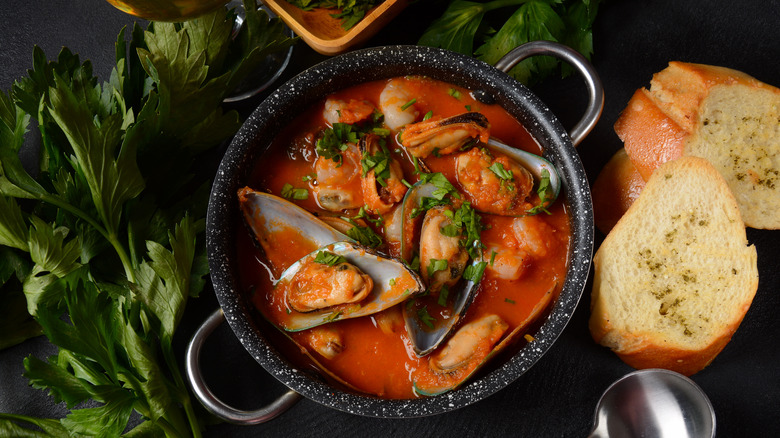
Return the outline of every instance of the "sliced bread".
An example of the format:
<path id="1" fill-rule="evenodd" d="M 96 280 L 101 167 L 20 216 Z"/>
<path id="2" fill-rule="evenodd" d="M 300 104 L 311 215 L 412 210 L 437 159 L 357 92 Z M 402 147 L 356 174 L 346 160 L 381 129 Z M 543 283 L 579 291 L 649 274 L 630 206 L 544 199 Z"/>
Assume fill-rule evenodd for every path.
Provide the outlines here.
<path id="1" fill-rule="evenodd" d="M 661 163 L 683 156 L 698 156 L 709 160 L 726 180 L 736 198 L 745 224 L 753 228 L 780 229 L 780 89 L 763 83 L 739 71 L 714 66 L 677 62 L 670 62 L 668 67 L 654 75 L 650 89 L 641 89 L 636 92 L 615 124 L 615 131 L 622 140 L 628 155 L 645 181 Z"/>
<path id="2" fill-rule="evenodd" d="M 607 234 L 638 197 L 646 183 L 628 157 L 625 149 L 619 149 L 603 168 L 592 186 L 592 193 L 595 224 L 602 233 Z"/>
<path id="3" fill-rule="evenodd" d="M 636 368 L 664 368 L 690 375 L 707 366 L 729 341 L 749 308 L 758 286 L 756 248 L 748 245 L 745 229 L 735 200 L 724 180 L 708 161 L 695 157 L 683 157 L 661 165 L 653 174 L 636 200 L 607 236 L 594 257 L 594 279 L 589 327 L 595 341 L 612 349 L 626 363 Z"/>

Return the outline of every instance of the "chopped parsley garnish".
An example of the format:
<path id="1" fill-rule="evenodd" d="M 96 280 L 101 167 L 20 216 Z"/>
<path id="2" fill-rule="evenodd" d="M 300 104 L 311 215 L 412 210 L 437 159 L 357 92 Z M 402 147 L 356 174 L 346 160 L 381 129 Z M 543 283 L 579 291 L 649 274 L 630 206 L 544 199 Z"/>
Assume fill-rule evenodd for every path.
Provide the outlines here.
<path id="1" fill-rule="evenodd" d="M 420 267 L 420 262 L 419 255 L 415 255 L 412 260 L 409 266 L 410 266 L 411 269 L 415 271 L 418 271 Z"/>
<path id="2" fill-rule="evenodd" d="M 437 303 L 441 306 L 446 306 L 449 293 L 449 288 L 445 285 L 443 285 L 439 293 L 439 295 Z"/>
<path id="3" fill-rule="evenodd" d="M 433 111 L 429 111 L 424 115 L 423 120 L 424 121 L 426 121 L 430 119 L 433 115 Z"/>
<path id="4" fill-rule="evenodd" d="M 469 202 L 465 202 L 454 212 L 446 211 L 445 215 L 451 219 L 454 225 L 461 227 L 465 232 L 464 238 L 461 241 L 461 245 L 466 248 L 472 259 L 478 259 L 481 255 L 481 244 L 475 245 L 475 242 L 479 242 L 481 238 L 481 234 L 483 227 L 481 222 L 481 218 L 471 206 Z"/>
<path id="5" fill-rule="evenodd" d="M 417 102 L 415 97 L 400 107 L 401 111 L 404 111 Z"/>
<path id="6" fill-rule="evenodd" d="M 295 188 L 289 183 L 287 183 L 282 187 L 280 195 L 286 199 L 300 200 L 304 200 L 308 199 L 308 189 L 303 189 Z"/>
<path id="7" fill-rule="evenodd" d="M 497 253 L 496 251 L 492 251 L 491 254 L 490 261 L 489 263 L 491 267 L 495 264 L 494 263 Z"/>
<path id="8" fill-rule="evenodd" d="M 389 280 L 389 284 L 391 287 L 396 285 L 396 280 L 397 279 L 393 278 Z"/>
<path id="9" fill-rule="evenodd" d="M 421 322 L 430 328 L 434 327 L 433 323 L 437 320 L 428 313 L 427 306 L 425 306 L 417 310 L 417 315 Z"/>
<path id="10" fill-rule="evenodd" d="M 460 99 L 461 95 L 460 91 L 457 90 L 453 88 L 451 88 L 448 90 L 448 94 L 456 99 Z"/>
<path id="11" fill-rule="evenodd" d="M 402 179 L 401 182 L 408 188 L 412 188 L 412 184 L 407 181 L 404 179 Z"/>
<path id="12" fill-rule="evenodd" d="M 372 223 L 377 226 L 383 225 L 384 220 L 381 215 L 375 219 L 370 216 L 366 207 L 367 206 L 362 206 L 359 210 L 357 215 L 352 218 L 354 220 L 364 219 Z M 358 224 L 353 223 L 354 226 Z"/>
<path id="13" fill-rule="evenodd" d="M 482 261 L 475 264 L 468 265 L 464 271 L 463 276 L 464 279 L 471 281 L 474 283 L 479 283 L 481 280 L 485 269 L 487 265 L 487 262 Z"/>
<path id="14" fill-rule="evenodd" d="M 505 169 L 502 163 L 499 162 L 495 162 L 487 168 L 492 171 L 497 177 L 503 180 L 510 181 L 514 181 L 513 173 L 511 170 Z"/>
<path id="15" fill-rule="evenodd" d="M 316 255 L 314 261 L 316 263 L 323 264 L 331 267 L 341 263 L 345 263 L 346 259 L 342 256 L 326 251 L 319 251 Z"/>
<path id="16" fill-rule="evenodd" d="M 343 158 L 341 153 L 347 150 L 350 143 L 356 144 L 358 140 L 357 132 L 354 131 L 352 125 L 343 123 L 334 123 L 332 127 L 323 131 L 322 137 L 317 140 L 315 145 L 317 154 L 327 159 L 330 159 L 339 164 L 340 167 Z"/>
<path id="17" fill-rule="evenodd" d="M 429 277 L 433 276 L 435 272 L 442 271 L 446 270 L 448 267 L 448 263 L 446 259 L 436 259 L 432 258 L 429 260 L 429 264 L 427 268 L 427 273 Z"/>
<path id="18" fill-rule="evenodd" d="M 361 226 L 349 218 L 348 220 L 353 226 L 347 231 L 347 235 L 361 244 L 373 248 L 377 248 L 383 244 L 383 238 L 368 226 Z"/>
<path id="19" fill-rule="evenodd" d="M 440 233 L 445 236 L 450 237 L 456 237 L 460 236 L 461 232 L 461 227 L 458 226 L 454 224 L 450 224 L 440 228 Z"/>
<path id="20" fill-rule="evenodd" d="M 307 182 L 311 181 L 316 180 L 316 173 L 313 173 L 305 175 L 301 178 L 302 182 Z"/>
<path id="21" fill-rule="evenodd" d="M 537 190 L 537 193 L 540 199 L 540 203 L 536 206 L 526 211 L 530 215 L 537 214 L 543 212 L 549 215 L 552 213 L 544 206 L 551 198 L 553 194 L 551 193 L 550 172 L 546 169 L 542 169 L 542 177 Z"/>
<path id="22" fill-rule="evenodd" d="M 361 161 L 362 170 L 362 174 L 364 177 L 373 169 L 376 181 L 383 187 L 387 187 L 387 179 L 391 177 L 390 170 L 391 157 L 389 151 L 384 144 L 381 144 L 381 148 L 376 154 L 372 155 L 366 150 L 363 154 Z"/>
<path id="23" fill-rule="evenodd" d="M 511 304 L 515 304 L 517 303 L 513 300 L 509 298 L 505 298 L 505 300 L 504 301 Z"/>

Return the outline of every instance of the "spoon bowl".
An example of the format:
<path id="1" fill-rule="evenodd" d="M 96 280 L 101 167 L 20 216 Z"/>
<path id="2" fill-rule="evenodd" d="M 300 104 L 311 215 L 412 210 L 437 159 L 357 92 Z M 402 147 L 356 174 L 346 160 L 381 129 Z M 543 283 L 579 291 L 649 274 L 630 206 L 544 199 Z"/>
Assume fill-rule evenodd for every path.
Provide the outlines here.
<path id="1" fill-rule="evenodd" d="M 705 393 L 690 379 L 678 373 L 662 369 L 646 369 L 630 373 L 615 382 L 604 392 L 596 408 L 594 429 L 590 434 L 590 438 L 627 437 L 662 438 L 667 437 L 683 438 L 687 437 L 710 438 L 715 436 L 715 415 L 713 407 Z"/>

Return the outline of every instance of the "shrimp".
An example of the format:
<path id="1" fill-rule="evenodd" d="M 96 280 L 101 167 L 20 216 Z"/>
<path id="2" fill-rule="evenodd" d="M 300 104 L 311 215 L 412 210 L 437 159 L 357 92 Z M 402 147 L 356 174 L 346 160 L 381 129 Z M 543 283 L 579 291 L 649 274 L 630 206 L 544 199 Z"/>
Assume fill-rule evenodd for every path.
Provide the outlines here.
<path id="1" fill-rule="evenodd" d="M 395 205 L 401 201 L 407 191 L 407 187 L 403 183 L 403 173 L 400 163 L 392 157 L 386 148 L 380 144 L 381 140 L 377 135 L 369 133 L 360 140 L 360 148 L 363 154 L 364 160 L 368 157 L 377 163 L 364 176 L 362 180 L 362 192 L 364 200 L 368 208 L 380 214 L 384 214 L 390 211 Z M 363 161 L 364 171 L 366 161 Z M 380 174 L 375 173 L 380 168 Z"/>
<path id="2" fill-rule="evenodd" d="M 360 122 L 369 118 L 373 113 L 375 109 L 374 105 L 365 100 L 350 99 L 346 102 L 342 100 L 336 99 L 328 98 L 325 103 L 323 112 L 323 116 L 327 122 L 331 124 L 338 123 L 343 123 L 352 124 Z"/>
<path id="3" fill-rule="evenodd" d="M 522 216 L 514 219 L 512 226 L 513 232 L 521 247 L 534 257 L 539 258 L 545 257 L 551 249 L 550 246 L 553 239 L 551 238 L 554 231 L 552 227 L 539 216 Z"/>
<path id="4" fill-rule="evenodd" d="M 518 280 L 535 261 L 545 257 L 550 253 L 553 237 L 554 229 L 539 216 L 525 216 L 512 219 L 512 233 L 506 237 L 504 242 L 497 244 L 489 244 L 483 255 L 485 260 L 491 260 L 485 269 L 495 277 L 507 280 Z"/>
<path id="5" fill-rule="evenodd" d="M 420 114 L 414 104 L 408 105 L 415 98 L 403 87 L 403 80 L 397 79 L 392 79 L 387 84 L 381 93 L 379 99 L 379 105 L 380 109 L 384 115 L 385 124 L 392 130 L 397 132 L 402 127 L 417 120 Z"/>
<path id="6" fill-rule="evenodd" d="M 329 211 L 340 211 L 346 209 L 358 208 L 364 204 L 361 187 L 360 168 L 360 153 L 355 145 L 350 145 L 348 149 L 342 152 L 342 159 L 338 162 L 321 156 L 316 159 L 315 166 L 317 184 L 313 191 L 320 206 Z"/>

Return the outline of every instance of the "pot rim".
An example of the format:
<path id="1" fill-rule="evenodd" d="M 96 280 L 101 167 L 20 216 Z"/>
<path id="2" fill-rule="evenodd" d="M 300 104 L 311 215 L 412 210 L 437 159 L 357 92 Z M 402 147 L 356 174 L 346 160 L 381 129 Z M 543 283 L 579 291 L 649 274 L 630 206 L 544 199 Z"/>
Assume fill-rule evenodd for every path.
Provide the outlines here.
<path id="1" fill-rule="evenodd" d="M 386 46 L 355 51 L 329 59 L 302 72 L 281 86 L 260 104 L 245 122 L 232 141 L 219 166 L 210 197 L 207 215 L 207 248 L 212 281 L 218 301 L 231 328 L 244 347 L 261 366 L 281 382 L 311 400 L 345 412 L 377 418 L 409 418 L 438 414 L 461 408 L 483 399 L 504 388 L 522 375 L 548 351 L 570 320 L 581 297 L 589 274 L 594 238 L 593 212 L 588 182 L 583 166 L 567 132 L 550 111 L 530 90 L 501 71 L 477 59 L 441 49 L 421 46 Z M 534 341 L 523 346 L 509 359 L 486 374 L 470 380 L 456 390 L 437 396 L 405 400 L 382 399 L 343 391 L 313 379 L 290 365 L 264 337 L 254 319 L 258 313 L 237 286 L 237 264 L 230 260 L 235 257 L 235 224 L 239 210 L 235 193 L 277 133 L 303 109 L 331 93 L 358 83 L 405 75 L 420 75 L 459 85 L 471 90 L 480 89 L 492 96 L 495 101 L 521 122 L 543 148 L 543 155 L 558 168 L 563 180 L 562 199 L 569 213 L 572 234 L 567 275 L 560 293 L 534 336 Z"/>

